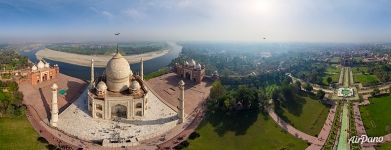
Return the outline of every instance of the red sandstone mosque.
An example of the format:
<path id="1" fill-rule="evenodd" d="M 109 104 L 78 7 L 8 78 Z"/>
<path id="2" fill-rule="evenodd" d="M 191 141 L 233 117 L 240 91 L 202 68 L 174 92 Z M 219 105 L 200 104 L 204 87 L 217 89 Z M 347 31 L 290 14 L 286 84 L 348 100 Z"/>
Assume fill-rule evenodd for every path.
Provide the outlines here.
<path id="1" fill-rule="evenodd" d="M 31 80 L 31 84 L 34 85 L 35 85 L 42 82 L 56 78 L 59 74 L 59 69 L 58 65 L 50 66 L 50 64 L 48 62 L 41 60 L 36 64 L 34 64 L 28 74 L 28 79 Z"/>
<path id="2" fill-rule="evenodd" d="M 180 76 L 183 78 L 191 80 L 196 82 L 197 83 L 201 83 L 201 82 L 205 75 L 205 66 L 204 66 L 199 63 L 197 63 L 192 59 L 190 62 L 186 61 L 182 64 L 180 64 L 176 63 L 175 65 L 174 72 L 175 72 Z"/>

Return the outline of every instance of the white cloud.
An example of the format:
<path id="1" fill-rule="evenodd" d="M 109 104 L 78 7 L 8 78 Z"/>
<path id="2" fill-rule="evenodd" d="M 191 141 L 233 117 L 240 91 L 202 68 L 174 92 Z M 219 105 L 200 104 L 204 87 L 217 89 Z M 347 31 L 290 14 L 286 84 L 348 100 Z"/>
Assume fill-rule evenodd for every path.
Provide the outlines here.
<path id="1" fill-rule="evenodd" d="M 123 12 L 126 16 L 132 18 L 130 19 L 137 20 L 144 19 L 147 15 L 143 12 L 134 8 L 131 8 L 127 9 L 124 11 Z"/>
<path id="2" fill-rule="evenodd" d="M 112 18 L 113 17 L 112 13 L 111 13 L 107 11 L 102 11 L 102 15 L 108 18 Z"/>

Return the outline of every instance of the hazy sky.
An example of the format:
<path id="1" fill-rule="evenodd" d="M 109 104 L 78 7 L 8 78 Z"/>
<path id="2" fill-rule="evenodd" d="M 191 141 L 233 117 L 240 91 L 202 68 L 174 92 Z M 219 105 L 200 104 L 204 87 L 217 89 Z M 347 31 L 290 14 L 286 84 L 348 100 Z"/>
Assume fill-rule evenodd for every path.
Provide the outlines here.
<path id="1" fill-rule="evenodd" d="M 131 0 L 127 1 L 123 0 L 0 0 L 0 41 L 76 41 L 80 40 L 87 41 L 114 40 L 113 32 L 121 32 L 121 40 L 195 40 L 264 41 L 333 42 L 391 42 L 391 0 L 385 0 Z M 268 38 L 263 40 L 262 37 Z"/>

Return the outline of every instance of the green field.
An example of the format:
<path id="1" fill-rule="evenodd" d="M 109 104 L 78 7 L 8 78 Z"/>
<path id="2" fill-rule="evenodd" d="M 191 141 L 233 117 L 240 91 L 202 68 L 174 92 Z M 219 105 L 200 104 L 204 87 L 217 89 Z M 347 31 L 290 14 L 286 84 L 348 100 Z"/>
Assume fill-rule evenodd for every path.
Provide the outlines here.
<path id="1" fill-rule="evenodd" d="M 325 85 L 329 85 L 327 81 L 327 78 L 330 77 L 332 78 L 332 82 L 335 83 L 339 81 L 340 72 L 340 68 L 338 68 L 335 66 L 331 66 L 327 68 L 325 72 L 325 76 L 322 77 L 322 83 Z"/>
<path id="2" fill-rule="evenodd" d="M 375 85 L 379 83 L 379 79 L 374 75 L 368 73 L 368 67 L 353 67 L 352 70 L 354 81 L 354 82 L 358 82 L 362 84 L 364 86 L 368 86 Z"/>
<path id="3" fill-rule="evenodd" d="M 368 68 L 366 67 L 353 67 L 352 70 L 353 74 L 362 74 L 364 71 L 365 74 L 368 73 Z"/>
<path id="4" fill-rule="evenodd" d="M 389 143 L 382 144 L 376 147 L 377 150 L 390 150 L 391 148 L 391 142 L 387 142 Z"/>
<path id="5" fill-rule="evenodd" d="M 248 111 L 235 114 L 232 116 L 228 116 L 221 113 L 217 113 L 213 114 L 209 113 L 198 128 L 196 132 L 200 133 L 200 137 L 194 140 L 189 140 L 190 144 L 186 149 L 193 150 L 235 150 L 239 149 L 248 150 L 277 150 L 281 149 L 298 150 L 303 150 L 308 146 L 306 142 L 300 140 L 285 132 L 271 119 L 260 113 L 253 111 Z"/>
<path id="6" fill-rule="evenodd" d="M 355 82 L 359 82 L 365 86 L 375 85 L 379 83 L 379 82 L 378 78 L 374 75 L 370 75 L 356 74 L 358 75 L 354 75 L 354 80 Z"/>
<path id="7" fill-rule="evenodd" d="M 318 135 L 322 128 L 327 117 L 329 108 L 320 103 L 318 100 L 315 100 L 309 97 L 304 97 L 304 103 L 300 114 L 294 114 L 289 112 L 287 108 L 282 108 L 283 112 L 282 113 L 278 113 L 285 121 L 290 122 L 292 126 L 293 126 L 299 130 L 311 135 L 315 136 Z"/>
<path id="8" fill-rule="evenodd" d="M 0 118 L 0 149 L 3 150 L 21 150 L 25 149 L 34 150 L 40 150 L 47 149 L 45 144 L 38 142 L 37 139 L 39 136 L 32 127 L 30 123 L 24 115 L 23 116 L 15 118 Z"/>
<path id="9" fill-rule="evenodd" d="M 391 113 L 391 96 L 381 96 L 383 97 L 370 98 L 370 102 L 371 104 L 367 106 L 362 106 L 360 107 L 360 111 L 364 125 L 366 129 L 368 136 L 382 136 L 387 134 L 391 132 L 391 115 L 387 115 Z"/>

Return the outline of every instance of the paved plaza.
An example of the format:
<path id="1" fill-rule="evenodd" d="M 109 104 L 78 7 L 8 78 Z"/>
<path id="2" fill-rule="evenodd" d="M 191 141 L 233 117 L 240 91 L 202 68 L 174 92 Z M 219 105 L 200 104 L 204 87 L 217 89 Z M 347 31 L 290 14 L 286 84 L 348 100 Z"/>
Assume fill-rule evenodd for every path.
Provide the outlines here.
<path id="1" fill-rule="evenodd" d="M 178 126 L 177 110 L 179 93 L 178 83 L 181 79 L 173 73 L 171 73 L 146 81 L 147 87 L 150 91 L 147 96 L 148 100 L 145 115 L 142 120 L 118 120 L 112 121 L 92 118 L 87 110 L 86 91 L 87 84 L 85 81 L 62 74 L 52 80 L 44 82 L 35 86 L 28 83 L 20 83 L 20 90 L 24 95 L 24 104 L 28 105 L 29 114 L 29 118 L 37 132 L 42 136 L 46 138 L 52 143 L 61 146 L 66 146 L 99 149 L 108 149 L 90 142 L 95 141 L 102 141 L 102 139 L 109 139 L 122 138 L 134 145 L 136 149 L 148 149 L 161 143 L 165 143 L 171 145 L 172 138 L 188 136 L 198 125 L 201 119 L 194 119 L 197 114 L 202 114 L 199 108 L 208 96 L 211 86 L 210 82 L 203 82 L 197 85 L 193 81 L 185 80 L 186 84 L 185 89 L 185 107 L 186 119 L 185 123 Z M 59 87 L 58 101 L 59 113 L 59 118 L 57 130 L 48 126 L 50 118 L 50 109 L 52 94 L 51 87 L 55 82 Z M 160 138 L 165 136 L 164 141 Z M 193 119 L 198 121 L 194 122 Z"/>
<path id="2" fill-rule="evenodd" d="M 169 73 L 149 80 L 148 79 L 147 84 L 153 89 L 150 89 L 168 103 L 168 105 L 172 107 L 177 112 L 178 102 L 179 93 L 178 82 L 182 79 L 174 73 Z M 189 114 L 194 111 L 198 107 L 199 107 L 204 100 L 209 96 L 211 86 L 211 82 L 202 82 L 199 84 L 195 84 L 194 81 L 184 80 L 185 84 L 185 114 Z"/>
<path id="3" fill-rule="evenodd" d="M 147 94 L 148 101 L 144 119 L 131 121 L 125 120 L 119 120 L 113 121 L 109 120 L 95 119 L 90 116 L 87 109 L 86 96 L 85 91 L 79 98 L 79 99 L 59 115 L 58 129 L 84 140 L 92 141 L 112 138 L 118 134 L 121 138 L 129 139 L 136 144 L 140 141 L 154 137 L 167 132 L 176 126 L 178 120 L 177 113 L 158 99 L 154 94 L 150 93 Z"/>
<path id="4" fill-rule="evenodd" d="M 57 84 L 60 90 L 66 91 L 65 95 L 58 94 L 58 107 L 60 113 L 66 109 L 73 102 L 77 99 L 87 86 L 87 84 L 85 81 L 75 78 L 62 74 L 59 75 L 59 76 L 51 80 L 46 81 L 37 85 L 32 85 L 28 82 L 24 82 L 20 83 L 19 87 L 19 91 L 23 92 L 24 97 L 23 103 L 32 107 L 38 114 L 41 119 L 47 123 L 48 123 L 48 118 L 50 118 L 50 109 L 52 94 L 51 86 L 55 83 Z"/>

